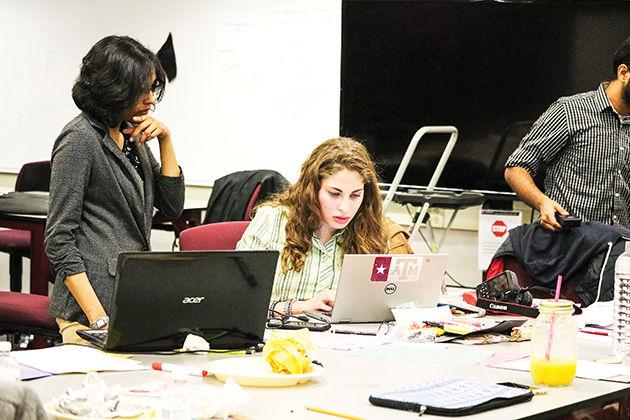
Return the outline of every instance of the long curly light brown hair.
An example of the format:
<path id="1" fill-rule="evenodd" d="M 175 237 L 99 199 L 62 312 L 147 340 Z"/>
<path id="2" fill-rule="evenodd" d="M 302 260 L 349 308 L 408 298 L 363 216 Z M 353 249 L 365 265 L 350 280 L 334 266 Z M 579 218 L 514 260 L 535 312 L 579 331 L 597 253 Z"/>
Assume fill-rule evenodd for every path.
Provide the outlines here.
<path id="1" fill-rule="evenodd" d="M 356 214 L 346 227 L 340 246 L 345 254 L 368 254 L 385 253 L 388 247 L 386 229 L 382 214 L 382 203 L 375 166 L 366 148 L 359 142 L 350 138 L 341 137 L 327 140 L 315 148 L 306 161 L 302 164 L 299 179 L 265 205 L 282 206 L 288 208 L 288 219 L 286 227 L 286 244 L 281 255 L 281 266 L 284 273 L 290 270 L 301 271 L 305 263 L 306 258 L 312 247 L 312 235 L 320 226 L 322 221 L 318 196 L 323 179 L 345 169 L 356 172 L 362 177 L 364 184 L 363 200 Z"/>

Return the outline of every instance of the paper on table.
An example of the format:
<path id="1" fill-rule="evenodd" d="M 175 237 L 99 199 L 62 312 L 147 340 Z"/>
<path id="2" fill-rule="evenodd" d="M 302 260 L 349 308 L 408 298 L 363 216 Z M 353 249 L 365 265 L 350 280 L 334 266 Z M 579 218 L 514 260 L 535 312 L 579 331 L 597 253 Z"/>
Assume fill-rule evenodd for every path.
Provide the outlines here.
<path id="1" fill-rule="evenodd" d="M 526 355 L 501 352 L 497 352 L 489 358 L 480 362 L 478 365 L 481 366 L 488 366 L 495 365 L 510 361 L 526 358 L 529 357 Z"/>
<path id="2" fill-rule="evenodd" d="M 585 360 L 578 360 L 576 372 L 576 376 L 583 379 L 602 380 L 622 375 L 630 375 L 630 367 L 619 364 L 609 364 L 601 363 Z M 530 371 L 530 358 L 489 365 L 490 367 L 522 371 Z"/>
<path id="3" fill-rule="evenodd" d="M 388 335 L 380 336 L 375 336 L 352 334 L 336 334 L 325 332 L 321 333 L 311 334 L 311 338 L 314 346 L 318 349 L 335 350 L 340 350 L 344 351 L 363 348 L 371 346 L 377 346 L 390 343 L 396 340 L 393 337 Z"/>
<path id="4" fill-rule="evenodd" d="M 33 350 L 17 351 L 12 353 L 16 361 L 21 364 L 54 374 L 73 373 L 85 373 L 91 371 L 118 371 L 145 370 L 149 368 L 143 366 L 137 361 L 122 358 L 110 355 L 94 348 L 76 345 L 64 345 L 62 346 Z"/>
<path id="5" fill-rule="evenodd" d="M 491 350 L 485 350 L 468 347 L 462 347 L 458 345 L 448 347 L 448 351 L 445 351 L 445 346 L 432 343 L 397 343 L 395 344 L 371 347 L 353 351 L 350 354 L 354 356 L 415 361 L 424 361 L 434 363 L 454 365 L 474 365 L 492 356 L 496 352 Z"/>
<path id="6" fill-rule="evenodd" d="M 45 377 L 51 376 L 51 373 L 42 371 L 31 367 L 25 366 L 20 366 L 20 378 L 22 381 L 26 381 L 40 378 Z"/>
<path id="7" fill-rule="evenodd" d="M 583 309 L 582 314 L 578 318 L 585 324 L 594 324 L 604 326 L 612 325 L 613 321 L 613 301 L 608 301 L 606 302 L 596 302 Z"/>
<path id="8" fill-rule="evenodd" d="M 421 324 L 425 322 L 430 322 L 439 323 L 453 318 L 452 314 L 448 306 L 437 306 L 439 307 L 425 308 L 392 308 L 391 311 L 395 318 L 397 326 L 402 325 L 407 326 L 413 324 L 411 323 Z"/>

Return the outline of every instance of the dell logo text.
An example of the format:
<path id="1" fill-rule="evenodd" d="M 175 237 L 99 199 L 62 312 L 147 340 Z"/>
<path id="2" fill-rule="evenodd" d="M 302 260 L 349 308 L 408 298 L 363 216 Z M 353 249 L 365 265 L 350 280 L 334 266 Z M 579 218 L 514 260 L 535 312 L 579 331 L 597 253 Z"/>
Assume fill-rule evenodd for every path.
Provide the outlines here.
<path id="1" fill-rule="evenodd" d="M 187 304 L 198 304 L 202 302 L 205 298 L 206 297 L 185 297 L 182 302 L 182 303 Z"/>
<path id="2" fill-rule="evenodd" d="M 392 283 L 390 283 L 386 285 L 384 289 L 384 292 L 389 295 L 393 294 L 396 290 L 397 288 L 396 284 Z"/>

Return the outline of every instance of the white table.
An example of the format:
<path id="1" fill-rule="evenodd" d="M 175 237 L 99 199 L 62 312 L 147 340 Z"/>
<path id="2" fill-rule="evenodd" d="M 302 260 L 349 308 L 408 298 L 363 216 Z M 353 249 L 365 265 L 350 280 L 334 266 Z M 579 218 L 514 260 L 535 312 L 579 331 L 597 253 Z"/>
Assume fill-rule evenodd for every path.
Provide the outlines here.
<path id="1" fill-rule="evenodd" d="M 410 419 L 418 416 L 414 413 L 372 406 L 367 400 L 370 393 L 382 387 L 394 387 L 444 378 L 466 378 L 492 382 L 515 382 L 525 384 L 532 384 L 530 373 L 476 366 L 453 366 L 438 364 L 430 360 L 411 361 L 357 357 L 342 351 L 325 350 L 318 353 L 317 358 L 325 365 L 326 373 L 317 380 L 301 385 L 285 388 L 246 388 L 253 398 L 240 409 L 240 414 L 257 419 L 318 419 L 323 420 L 335 418 L 305 410 L 305 406 L 309 405 L 371 419 Z M 565 388 L 549 388 L 547 395 L 536 396 L 529 402 L 465 417 L 469 419 L 482 419 L 553 418 L 578 411 L 620 402 L 626 410 L 630 392 L 630 385 L 622 383 L 576 379 L 573 386 Z M 71 374 L 49 377 L 28 382 L 44 402 L 59 395 L 66 387 L 79 387 L 84 376 Z M 102 373 L 109 386 L 115 383 L 129 386 L 155 380 L 165 380 L 165 373 L 154 371 Z M 159 360 L 185 365 L 200 365 L 209 360 L 227 356 L 187 355 L 171 356 L 138 355 L 133 357 L 148 364 L 152 361 Z M 594 359 L 604 357 L 608 354 L 608 346 L 602 343 L 580 340 L 580 359 Z M 489 350 L 519 354 L 529 353 L 530 342 L 497 344 L 482 347 Z M 204 382 L 218 386 L 223 384 L 213 378 L 191 377 L 191 381 Z M 451 344 L 459 349 L 464 346 Z"/>

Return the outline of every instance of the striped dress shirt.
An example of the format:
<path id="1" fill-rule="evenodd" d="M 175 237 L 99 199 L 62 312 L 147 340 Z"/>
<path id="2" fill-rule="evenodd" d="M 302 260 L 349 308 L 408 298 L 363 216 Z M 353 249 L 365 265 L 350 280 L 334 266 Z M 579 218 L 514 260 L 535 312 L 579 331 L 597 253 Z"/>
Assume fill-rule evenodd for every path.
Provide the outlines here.
<path id="1" fill-rule="evenodd" d="M 557 202 L 571 214 L 582 219 L 630 227 L 628 207 L 630 200 L 630 169 L 628 165 L 630 158 L 630 117 L 620 117 L 612 106 L 605 92 L 607 83 L 602 83 L 597 90 L 559 99 L 539 118 L 506 163 L 506 167 L 523 167 L 534 177 L 542 165 L 546 167 L 544 186 L 545 194 Z"/>
<path id="2" fill-rule="evenodd" d="M 271 301 L 286 301 L 290 299 L 308 300 L 320 292 L 330 289 L 336 289 L 340 276 L 343 251 L 339 245 L 343 230 L 332 237 L 326 244 L 322 243 L 316 235 L 312 235 L 312 248 L 306 259 L 304 266 L 300 272 L 292 270 L 282 274 L 280 259 L 277 266 Z M 237 250 L 275 250 L 282 252 L 286 244 L 285 230 L 287 221 L 287 209 L 283 207 L 263 206 L 257 209 L 256 214 L 241 239 L 237 244 Z"/>

